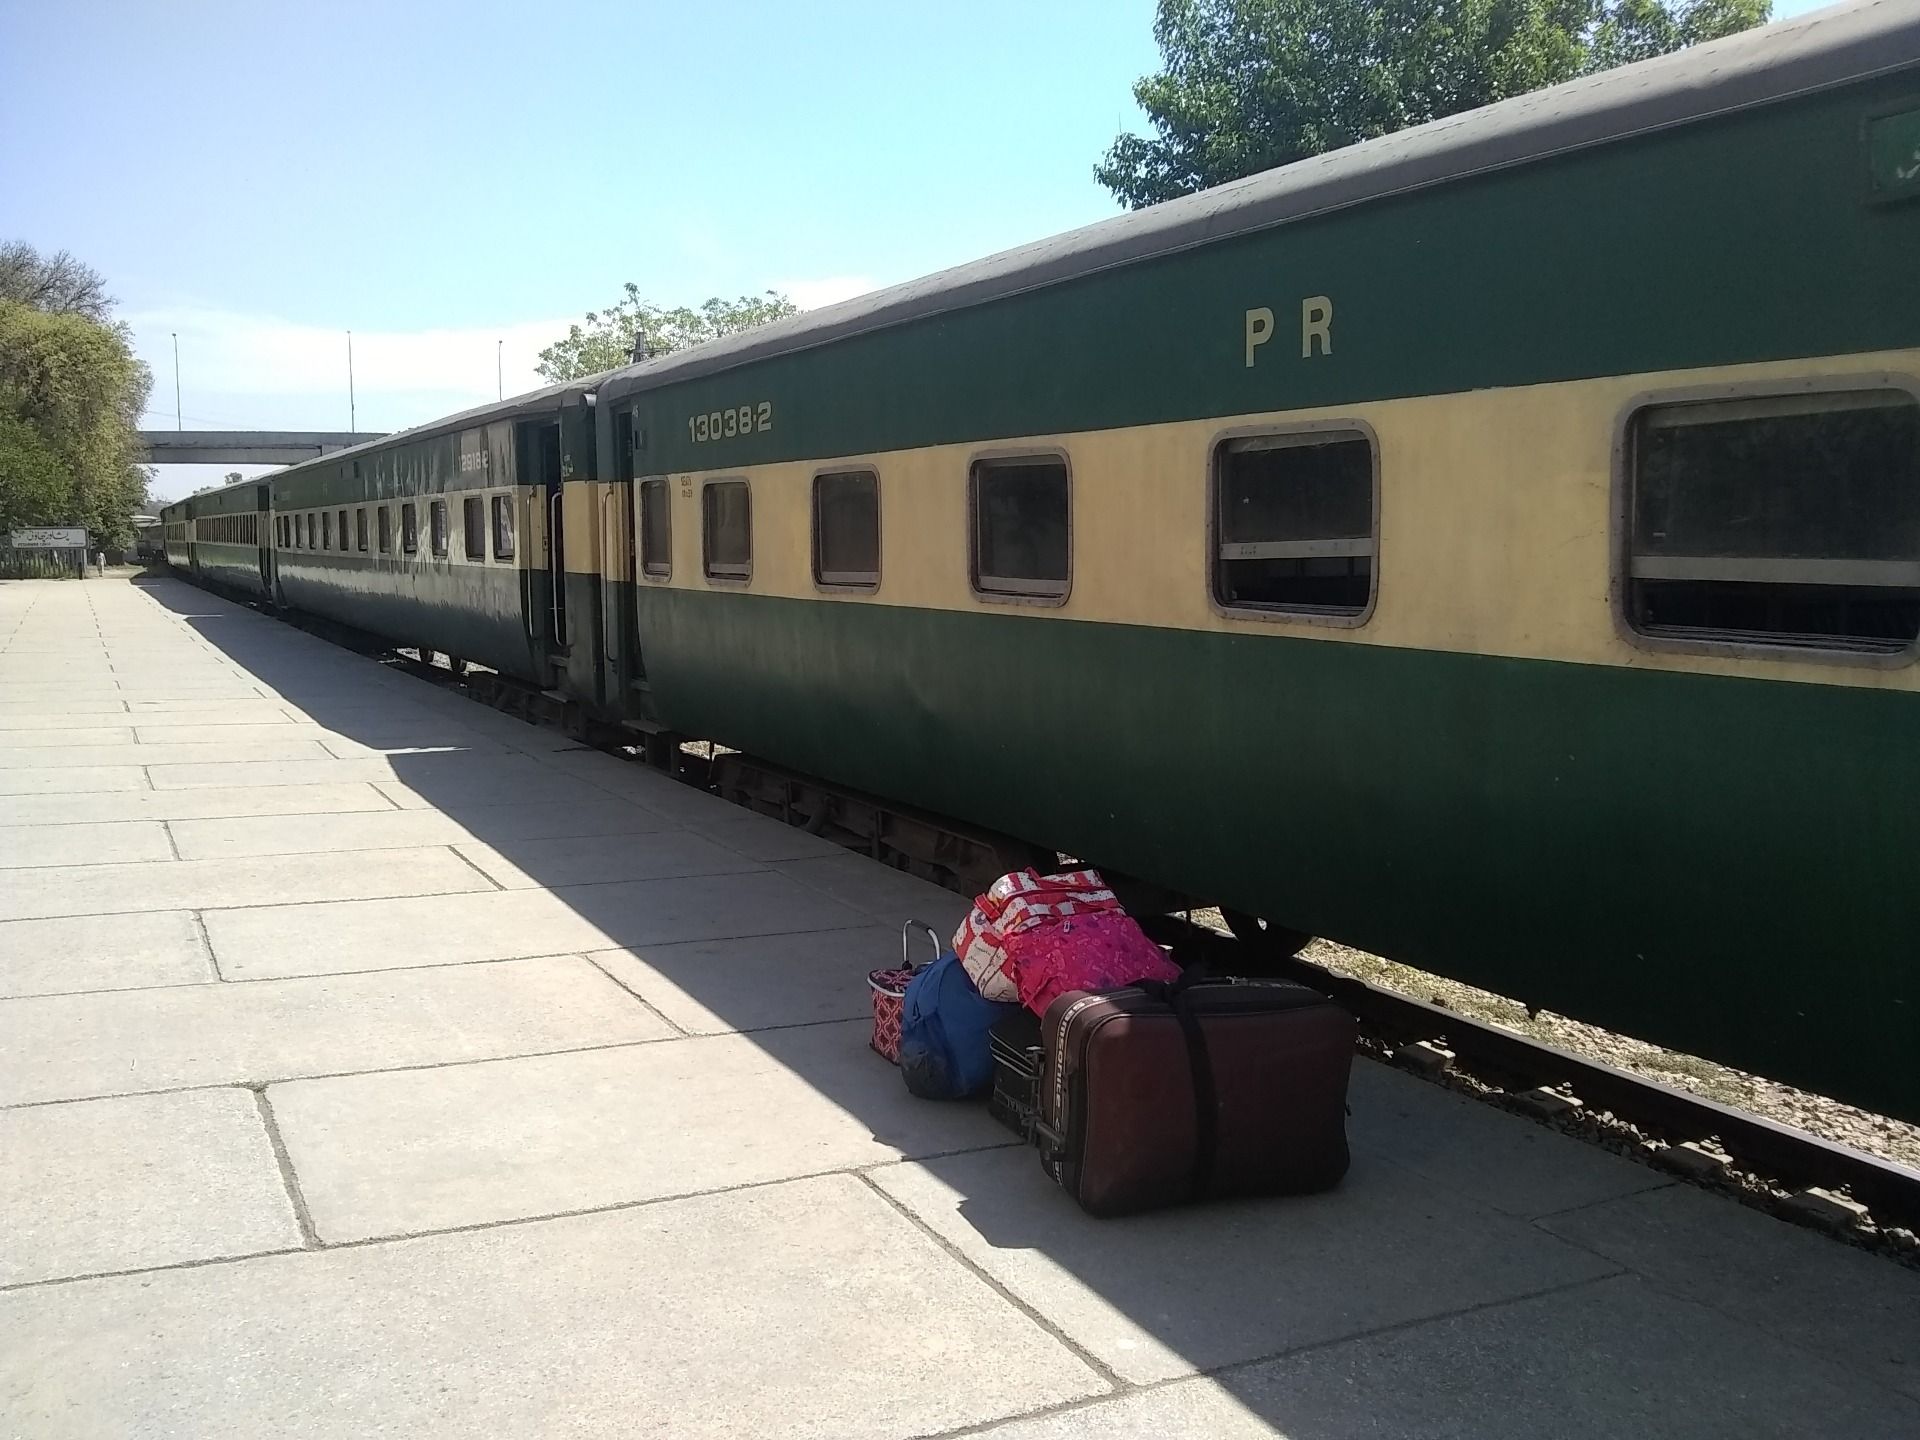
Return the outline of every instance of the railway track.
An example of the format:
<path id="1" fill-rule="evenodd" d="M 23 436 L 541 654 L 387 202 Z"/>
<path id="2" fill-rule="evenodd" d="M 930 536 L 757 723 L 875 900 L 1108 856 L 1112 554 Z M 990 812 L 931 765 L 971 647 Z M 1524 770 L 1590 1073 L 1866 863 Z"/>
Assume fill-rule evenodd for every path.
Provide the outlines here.
<path id="1" fill-rule="evenodd" d="M 1359 1018 L 1365 1046 L 1376 1058 L 1661 1168 L 1920 1269 L 1920 1171 L 1376 985 L 1169 914 L 1146 917 L 1142 924 L 1185 965 L 1204 965 L 1216 973 L 1252 973 L 1294 979 L 1331 995 Z M 464 672 L 395 650 L 373 636 L 301 617 L 301 627 L 364 653 L 386 655 L 415 675 L 532 722 L 567 726 L 586 743 L 794 824 L 969 896 L 1008 864 L 1029 862 L 1017 843 L 808 778 L 744 755 L 699 755 L 629 732 L 574 726 L 564 705 L 486 672 Z"/>
<path id="2" fill-rule="evenodd" d="M 1920 1264 L 1913 1233 L 1920 1228 L 1920 1171 L 1455 1012 L 1292 957 L 1248 963 L 1245 943 L 1178 917 L 1158 917 L 1148 927 L 1186 963 L 1201 963 L 1225 973 L 1240 967 L 1295 979 L 1331 995 L 1360 1019 L 1369 1049 L 1402 1067 L 1630 1153 L 1683 1176 L 1709 1183 L 1790 1218 L 1870 1241 L 1910 1263 Z"/>

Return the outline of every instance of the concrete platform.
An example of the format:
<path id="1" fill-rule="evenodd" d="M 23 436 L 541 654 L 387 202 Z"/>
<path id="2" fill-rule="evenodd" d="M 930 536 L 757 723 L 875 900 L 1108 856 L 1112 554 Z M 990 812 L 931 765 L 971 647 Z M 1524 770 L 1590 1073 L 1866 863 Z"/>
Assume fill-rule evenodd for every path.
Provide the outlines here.
<path id="1" fill-rule="evenodd" d="M 956 897 L 625 763 L 513 721 L 174 581 L 0 583 L 0 1407 L 0 1434 L 36 1436 L 1001 1436 L 1005 1437 L 1766 1436 L 1920 1434 L 1920 1276 L 1365 1061 L 1355 1070 L 1351 1177 L 1334 1195 L 1101 1222 L 1085 1219 L 978 1107 L 918 1103 L 865 1047 L 865 970 L 892 961 L 905 918 L 951 928 L 965 908 Z"/>

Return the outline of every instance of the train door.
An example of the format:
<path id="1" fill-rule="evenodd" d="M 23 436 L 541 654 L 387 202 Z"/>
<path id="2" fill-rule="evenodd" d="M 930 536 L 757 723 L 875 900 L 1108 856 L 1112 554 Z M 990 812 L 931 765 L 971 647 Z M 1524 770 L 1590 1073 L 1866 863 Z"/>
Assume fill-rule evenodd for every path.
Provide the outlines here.
<path id="1" fill-rule="evenodd" d="M 256 539 L 258 546 L 258 564 L 263 594 L 270 600 L 275 598 L 274 568 L 276 556 L 273 530 L 274 518 L 271 512 L 270 486 L 261 485 L 256 488 Z"/>
<path id="2" fill-rule="evenodd" d="M 623 715 L 632 708 L 629 686 L 640 677 L 637 637 L 637 614 L 634 506 L 634 415 L 630 409 L 615 415 L 612 427 L 612 464 L 601 471 L 610 481 L 604 496 L 601 561 L 604 647 L 602 684 L 610 710 Z"/>
<path id="3" fill-rule="evenodd" d="M 539 528 L 542 546 L 542 614 L 538 622 L 548 651 L 563 654 L 568 646 L 565 545 L 562 520 L 563 488 L 559 424 L 557 420 L 526 422 L 518 427 L 518 472 L 521 482 L 530 488 L 534 504 L 540 507 L 543 521 Z"/>

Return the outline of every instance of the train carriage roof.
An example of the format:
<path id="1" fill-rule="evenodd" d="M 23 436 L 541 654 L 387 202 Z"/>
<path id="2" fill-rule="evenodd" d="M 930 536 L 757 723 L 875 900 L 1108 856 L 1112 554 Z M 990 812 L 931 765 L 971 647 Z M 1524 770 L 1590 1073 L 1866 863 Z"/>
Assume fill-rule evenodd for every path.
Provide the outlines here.
<path id="1" fill-rule="evenodd" d="M 603 401 L 1006 297 L 1093 273 L 1372 201 L 1920 66 L 1920 7 L 1911 0 L 1856 0 L 1692 48 L 1601 73 L 1343 148 L 1010 250 L 925 277 L 614 372 L 598 388 Z"/>

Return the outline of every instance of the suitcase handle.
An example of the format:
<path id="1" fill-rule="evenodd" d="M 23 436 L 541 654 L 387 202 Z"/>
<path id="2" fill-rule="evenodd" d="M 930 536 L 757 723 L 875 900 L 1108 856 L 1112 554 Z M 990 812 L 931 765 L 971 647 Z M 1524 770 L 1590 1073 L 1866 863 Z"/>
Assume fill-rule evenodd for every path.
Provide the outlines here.
<path id="1" fill-rule="evenodd" d="M 925 961 L 918 967 L 911 961 L 911 936 L 915 930 L 923 931 L 933 945 L 933 959 L 938 960 L 943 952 L 943 947 L 938 935 L 931 926 L 917 920 L 909 920 L 902 926 L 902 968 L 912 972 L 922 968 L 932 961 Z"/>

